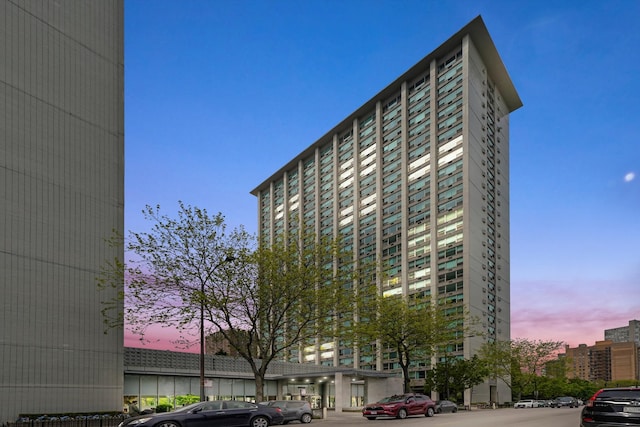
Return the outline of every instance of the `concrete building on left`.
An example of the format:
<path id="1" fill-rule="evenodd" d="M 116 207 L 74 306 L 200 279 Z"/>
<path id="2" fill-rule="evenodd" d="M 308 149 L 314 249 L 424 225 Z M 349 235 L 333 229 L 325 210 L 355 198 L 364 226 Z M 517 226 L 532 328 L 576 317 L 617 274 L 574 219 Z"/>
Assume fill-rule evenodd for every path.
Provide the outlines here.
<path id="1" fill-rule="evenodd" d="M 84 1 L 0 0 L 0 326 L 0 423 L 15 420 L 19 414 L 110 411 L 122 409 L 123 377 L 123 336 L 121 330 L 110 330 L 105 335 L 101 313 L 102 301 L 114 298 L 118 289 L 98 292 L 95 279 L 104 260 L 124 256 L 122 247 L 110 247 L 103 241 L 115 230 L 124 231 L 124 0 Z"/>

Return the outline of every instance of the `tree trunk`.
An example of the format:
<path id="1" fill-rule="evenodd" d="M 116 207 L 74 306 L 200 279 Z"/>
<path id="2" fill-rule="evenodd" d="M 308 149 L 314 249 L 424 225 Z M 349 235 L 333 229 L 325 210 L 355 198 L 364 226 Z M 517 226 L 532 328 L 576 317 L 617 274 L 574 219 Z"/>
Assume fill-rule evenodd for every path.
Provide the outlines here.
<path id="1" fill-rule="evenodd" d="M 255 402 L 258 403 L 264 401 L 264 379 L 266 375 L 267 364 L 265 364 L 265 360 L 260 360 L 260 366 L 257 365 L 254 359 L 245 358 L 249 363 L 253 372 L 256 387 L 256 391 Z"/>
<path id="2" fill-rule="evenodd" d="M 408 355 L 403 352 L 399 352 L 399 362 L 402 368 L 403 373 L 404 387 L 404 392 L 406 393 L 411 392 L 410 384 L 409 371 L 409 359 Z"/>
<path id="3" fill-rule="evenodd" d="M 255 376 L 256 394 L 256 404 L 265 400 L 264 397 L 263 386 L 264 382 L 263 377 L 259 374 L 261 373 L 255 373 L 254 378 Z"/>

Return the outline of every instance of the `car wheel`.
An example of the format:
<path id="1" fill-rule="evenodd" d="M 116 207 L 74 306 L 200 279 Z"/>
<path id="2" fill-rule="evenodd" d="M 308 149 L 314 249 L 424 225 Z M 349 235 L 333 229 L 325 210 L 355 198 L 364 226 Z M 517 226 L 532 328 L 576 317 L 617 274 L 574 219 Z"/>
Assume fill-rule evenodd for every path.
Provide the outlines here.
<path id="1" fill-rule="evenodd" d="M 440 408 L 439 407 L 436 411 L 436 413 L 440 414 L 441 412 L 442 414 L 442 409 Z"/>
<path id="2" fill-rule="evenodd" d="M 300 418 L 301 423 L 310 423 L 312 420 L 312 415 L 307 413 L 306 413 L 302 415 L 301 420 Z"/>
<path id="3" fill-rule="evenodd" d="M 397 415 L 397 418 L 401 419 L 405 419 L 407 416 L 407 412 L 405 408 L 400 408 Z"/>
<path id="4" fill-rule="evenodd" d="M 166 421 L 158 424 L 157 423 L 157 427 L 179 427 L 179 424 L 175 422 L 171 421 Z"/>
<path id="5" fill-rule="evenodd" d="M 435 408 L 429 407 L 426 412 L 425 415 L 427 417 L 433 417 L 435 412 L 434 409 Z"/>
<path id="6" fill-rule="evenodd" d="M 457 409 L 459 408 L 455 407 L 452 409 L 452 413 L 455 413 L 459 410 Z"/>
<path id="7" fill-rule="evenodd" d="M 257 416 L 251 420 L 250 427 L 268 427 L 269 425 L 269 421 L 266 417 L 262 416 Z"/>

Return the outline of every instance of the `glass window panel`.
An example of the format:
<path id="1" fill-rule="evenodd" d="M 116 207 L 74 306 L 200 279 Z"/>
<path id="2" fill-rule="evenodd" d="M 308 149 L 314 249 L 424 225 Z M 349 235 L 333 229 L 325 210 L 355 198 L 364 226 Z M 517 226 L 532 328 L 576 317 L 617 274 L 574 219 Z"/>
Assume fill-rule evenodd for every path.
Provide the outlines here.
<path id="1" fill-rule="evenodd" d="M 140 393 L 140 375 L 125 375 L 124 380 L 124 387 L 123 391 L 125 395 L 133 395 L 138 396 Z"/>
<path id="2" fill-rule="evenodd" d="M 141 394 L 150 395 L 157 395 L 158 387 L 158 376 L 140 376 L 140 388 Z"/>

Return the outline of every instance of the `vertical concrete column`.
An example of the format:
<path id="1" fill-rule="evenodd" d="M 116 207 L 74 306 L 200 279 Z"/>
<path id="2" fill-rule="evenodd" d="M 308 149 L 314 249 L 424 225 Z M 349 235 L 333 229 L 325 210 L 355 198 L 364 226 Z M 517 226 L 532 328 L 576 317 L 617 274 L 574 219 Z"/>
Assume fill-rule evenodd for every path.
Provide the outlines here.
<path id="1" fill-rule="evenodd" d="M 343 412 L 343 396 L 344 391 L 343 386 L 343 374 L 340 372 L 336 372 L 335 375 L 335 413 L 339 413 Z"/>

